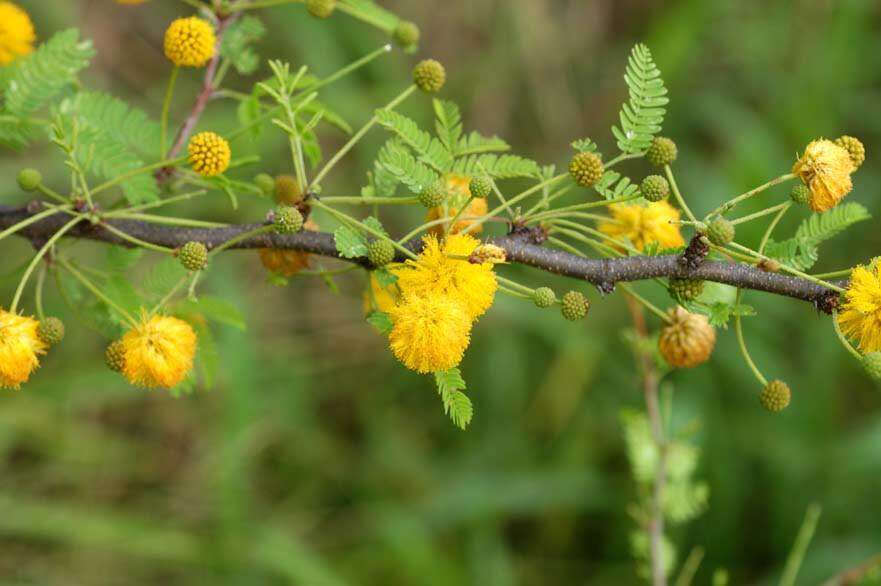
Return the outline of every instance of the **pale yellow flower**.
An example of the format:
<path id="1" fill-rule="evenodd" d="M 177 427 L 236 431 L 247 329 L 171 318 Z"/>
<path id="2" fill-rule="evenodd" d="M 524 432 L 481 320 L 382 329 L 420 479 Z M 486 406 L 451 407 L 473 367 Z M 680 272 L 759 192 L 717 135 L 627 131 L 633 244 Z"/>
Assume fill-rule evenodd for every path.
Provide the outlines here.
<path id="1" fill-rule="evenodd" d="M 817 212 L 823 212 L 835 207 L 853 188 L 851 174 L 856 170 L 850 153 L 844 148 L 829 140 L 819 139 L 808 144 L 803 155 L 793 166 L 792 172 L 800 177 L 803 182 L 810 190 L 811 196 L 808 203 L 811 209 Z"/>
<path id="2" fill-rule="evenodd" d="M 610 219 L 599 223 L 598 229 L 605 234 L 617 238 L 625 238 L 631 242 L 635 248 L 642 251 L 650 244 L 657 242 L 660 248 L 676 248 L 685 244 L 679 225 L 671 222 L 677 222 L 680 218 L 680 211 L 665 201 L 645 204 L 613 204 L 609 206 Z"/>

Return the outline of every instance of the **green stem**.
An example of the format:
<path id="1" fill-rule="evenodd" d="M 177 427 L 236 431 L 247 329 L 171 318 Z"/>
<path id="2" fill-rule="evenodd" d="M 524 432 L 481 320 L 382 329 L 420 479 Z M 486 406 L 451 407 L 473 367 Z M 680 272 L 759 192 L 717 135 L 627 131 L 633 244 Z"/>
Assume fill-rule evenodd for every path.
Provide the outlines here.
<path id="1" fill-rule="evenodd" d="M 66 224 L 55 233 L 38 251 L 26 269 L 19 283 L 10 306 L 9 312 L 14 314 L 17 308 L 26 284 L 30 276 L 38 264 L 46 254 L 61 237 L 78 223 L 85 218 L 78 216 Z"/>
<path id="2" fill-rule="evenodd" d="M 735 307 L 734 324 L 737 341 L 743 358 L 754 375 L 763 387 L 767 385 L 767 380 L 762 374 L 751 357 L 749 353 L 744 339 L 740 313 L 739 311 L 742 294 L 742 290 L 738 289 L 735 302 Z"/>
<path id="3" fill-rule="evenodd" d="M 120 183 L 138 175 L 167 167 L 174 166 L 187 160 L 186 155 L 175 159 L 170 159 L 161 161 L 128 171 L 113 178 L 99 185 L 92 190 L 92 194 L 95 195 Z"/>
<path id="4" fill-rule="evenodd" d="M 634 200 L 640 198 L 640 194 L 614 200 L 603 200 L 572 205 L 543 212 L 528 219 L 532 222 L 558 217 L 563 217 L 572 212 L 588 209 L 607 206 Z"/>
<path id="5" fill-rule="evenodd" d="M 45 195 L 55 200 L 59 203 L 63 205 L 68 204 L 69 200 L 55 191 L 41 183 L 37 187 L 38 190 Z"/>
<path id="6" fill-rule="evenodd" d="M 153 209 L 181 201 L 187 200 L 197 196 L 203 195 L 208 192 L 203 189 L 164 199 L 159 201 L 143 204 L 109 212 L 102 214 L 106 218 L 110 218 L 119 213 L 126 213 L 139 212 L 144 210 Z"/>
<path id="7" fill-rule="evenodd" d="M 807 508 L 803 521 L 785 565 L 783 573 L 779 582 L 780 586 L 795 586 L 797 576 L 803 562 L 806 552 L 815 532 L 821 513 L 821 508 L 818 504 L 814 503 Z"/>
<path id="8" fill-rule="evenodd" d="M 790 173 L 782 175 L 755 188 L 731 199 L 721 205 L 708 214 L 707 213 L 706 219 L 716 215 L 723 215 L 732 209 L 738 204 L 776 185 L 795 178 L 795 174 Z"/>
<path id="9" fill-rule="evenodd" d="M 503 277 L 499 275 L 496 275 L 496 278 L 499 283 L 504 285 L 510 288 L 515 290 L 519 290 L 523 293 L 527 294 L 531 296 L 535 291 L 531 288 L 526 286 L 509 279 Z"/>
<path id="10" fill-rule="evenodd" d="M 173 254 L 174 250 L 170 248 L 144 241 L 128 234 L 121 230 L 120 230 L 108 223 L 102 223 L 101 226 L 105 229 L 132 244 L 139 247 L 167 254 Z"/>
<path id="11" fill-rule="evenodd" d="M 131 213 L 124 210 L 119 212 L 115 212 L 113 217 L 123 219 L 139 220 L 156 224 L 188 227 L 211 228 L 227 227 L 227 224 L 188 219 L 163 216 L 151 214 Z"/>
<path id="12" fill-rule="evenodd" d="M 792 202 L 784 202 L 784 203 L 773 206 L 752 214 L 735 219 L 731 221 L 731 224 L 736 225 L 740 224 L 769 215 L 791 205 Z"/>
<path id="13" fill-rule="evenodd" d="M 272 7 L 296 3 L 301 3 L 305 0 L 255 0 L 252 2 L 240 2 L 230 6 L 229 10 L 232 12 L 238 12 Z"/>
<path id="14" fill-rule="evenodd" d="M 211 250 L 210 254 L 208 255 L 213 256 L 227 249 L 236 244 L 254 236 L 268 233 L 274 230 L 274 226 L 270 224 L 270 225 L 263 226 L 240 234 L 224 242 Z"/>
<path id="15" fill-rule="evenodd" d="M 697 222 L 697 219 L 686 203 L 675 180 L 671 167 L 668 165 L 664 165 L 664 170 L 675 199 L 688 218 L 693 222 Z"/>
<path id="16" fill-rule="evenodd" d="M 614 158 L 604 165 L 604 169 L 609 169 L 613 167 L 620 162 L 627 160 L 633 159 L 640 158 L 644 157 L 644 153 L 640 152 L 640 153 L 627 154 L 623 153 Z"/>
<path id="17" fill-rule="evenodd" d="M 767 228 L 763 236 L 758 249 L 759 254 L 763 254 L 773 232 L 783 217 L 794 203 L 790 201 L 782 204 L 782 206 Z"/>
<path id="18" fill-rule="evenodd" d="M 74 277 L 93 294 L 99 299 L 117 312 L 131 325 L 135 327 L 139 324 L 130 313 L 116 303 L 106 295 L 93 283 L 64 259 L 59 259 L 58 263 Z"/>
<path id="19" fill-rule="evenodd" d="M 530 296 L 507 287 L 503 285 L 500 285 L 498 290 L 500 292 L 516 298 L 527 300 L 531 300 L 533 298 Z"/>
<path id="20" fill-rule="evenodd" d="M 341 221 L 348 224 L 353 225 L 378 239 L 387 241 L 392 244 L 395 248 L 406 256 L 414 260 L 418 257 L 411 251 L 386 235 L 350 216 L 336 210 L 331 207 L 326 205 L 320 199 L 313 199 L 310 204 L 325 211 Z"/>
<path id="21" fill-rule="evenodd" d="M 817 273 L 812 275 L 813 277 L 826 279 L 829 278 L 836 278 L 849 277 L 853 270 L 853 268 L 848 268 L 840 270 L 824 273 Z"/>
<path id="22" fill-rule="evenodd" d="M 376 204 L 383 205 L 405 205 L 418 203 L 418 197 L 371 197 L 349 196 L 331 196 L 327 197 L 320 197 L 324 203 L 333 204 L 364 205 L 372 205 Z"/>
<path id="23" fill-rule="evenodd" d="M 489 212 L 481 218 L 469 225 L 462 233 L 466 234 L 474 230 L 485 222 L 499 213 L 507 209 L 511 209 L 511 206 L 540 191 L 546 187 L 558 182 L 569 176 L 567 173 L 548 179 L 522 192 Z"/>
<path id="24" fill-rule="evenodd" d="M 165 159 L 167 143 L 167 130 L 170 107 L 175 86 L 179 71 L 179 66 L 175 65 L 171 72 L 167 86 L 162 108 L 160 127 L 160 159 Z"/>
<path id="25" fill-rule="evenodd" d="M 618 286 L 622 288 L 630 296 L 641 304 L 647 309 L 653 313 L 666 323 L 670 323 L 671 321 L 670 317 L 662 310 L 637 293 L 631 285 L 627 283 L 618 283 Z"/>
<path id="26" fill-rule="evenodd" d="M 862 356 L 852 345 L 843 334 L 840 327 L 838 310 L 833 310 L 832 319 L 834 330 L 839 340 L 845 349 L 859 361 L 862 361 Z"/>
<path id="27" fill-rule="evenodd" d="M 365 13 L 344 2 L 339 2 L 336 7 L 342 12 L 346 13 L 355 18 L 373 26 L 390 34 L 394 31 L 389 27 L 387 23 L 378 18 L 373 17 L 373 15 L 369 13 Z"/>
<path id="28" fill-rule="evenodd" d="M 47 268 L 44 264 L 38 274 L 35 289 L 35 306 L 38 319 L 42 321 L 44 319 L 43 294 L 44 284 L 47 272 Z"/>

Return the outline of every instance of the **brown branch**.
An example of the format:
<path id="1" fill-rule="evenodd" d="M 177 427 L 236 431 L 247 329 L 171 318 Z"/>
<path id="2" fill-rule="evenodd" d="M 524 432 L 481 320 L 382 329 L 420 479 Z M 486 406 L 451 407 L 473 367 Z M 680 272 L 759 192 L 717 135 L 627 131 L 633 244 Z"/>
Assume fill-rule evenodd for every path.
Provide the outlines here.
<path id="1" fill-rule="evenodd" d="M 686 277 L 722 283 L 745 289 L 757 290 L 807 301 L 826 313 L 837 307 L 838 295 L 835 291 L 801 278 L 763 271 L 751 265 L 725 261 L 704 261 L 695 268 L 690 268 L 681 255 L 643 256 L 608 259 L 590 259 L 540 245 L 544 235 L 536 229 L 496 238 L 492 241 L 506 250 L 509 262 L 527 265 L 548 272 L 571 277 L 591 283 L 603 292 L 610 292 L 616 283 L 651 279 L 661 277 Z M 143 241 L 172 248 L 178 247 L 189 241 L 199 241 L 213 248 L 243 233 L 257 228 L 261 224 L 240 224 L 214 228 L 201 228 L 169 226 L 140 221 L 118 219 L 106 221 L 113 227 Z M 332 234 L 305 231 L 291 235 L 265 234 L 244 239 L 230 248 L 242 249 L 273 248 L 293 249 L 339 259 Z M 70 217 L 60 212 L 20 230 L 17 234 L 35 241 L 44 241 L 58 230 Z M 98 224 L 82 223 L 65 236 L 106 242 L 126 246 L 130 244 Z M 25 207 L 0 206 L 0 229 L 8 228 L 38 212 L 43 207 L 39 201 Z M 340 259 L 367 265 L 366 259 Z M 409 244 L 415 250 L 419 245 L 418 241 Z"/>

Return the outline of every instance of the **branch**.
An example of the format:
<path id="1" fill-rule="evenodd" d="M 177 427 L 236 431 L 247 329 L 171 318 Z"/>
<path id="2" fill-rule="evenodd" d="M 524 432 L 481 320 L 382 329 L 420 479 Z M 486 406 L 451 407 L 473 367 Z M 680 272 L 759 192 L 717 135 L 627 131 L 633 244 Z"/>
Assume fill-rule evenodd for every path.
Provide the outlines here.
<path id="1" fill-rule="evenodd" d="M 725 261 L 704 261 L 694 268 L 690 268 L 681 255 L 643 256 L 608 259 L 589 259 L 562 251 L 541 246 L 544 235 L 535 229 L 492 239 L 493 243 L 505 249 L 509 262 L 523 264 L 548 272 L 575 278 L 591 283 L 604 292 L 613 291 L 615 283 L 644 280 L 661 277 L 685 277 L 717 282 L 745 289 L 757 290 L 810 302 L 823 312 L 829 313 L 837 307 L 839 295 L 834 291 L 801 278 L 763 271 L 751 265 Z M 258 228 L 263 224 L 239 224 L 213 228 L 198 228 L 160 225 L 149 222 L 119 219 L 105 221 L 112 227 L 138 239 L 161 246 L 176 248 L 190 241 L 199 241 L 212 249 L 245 232 Z M 230 247 L 238 249 L 276 248 L 297 250 L 367 266 L 367 259 L 341 259 L 337 251 L 332 233 L 304 231 L 293 235 L 264 234 L 245 239 Z M 44 241 L 60 229 L 70 218 L 60 211 L 22 229 L 16 234 L 36 242 Z M 67 237 L 82 238 L 129 247 L 133 245 L 99 224 L 82 223 L 66 233 Z M 8 228 L 42 210 L 40 201 L 26 207 L 0 206 L 0 229 Z M 408 244 L 415 249 L 421 244 L 417 241 Z"/>

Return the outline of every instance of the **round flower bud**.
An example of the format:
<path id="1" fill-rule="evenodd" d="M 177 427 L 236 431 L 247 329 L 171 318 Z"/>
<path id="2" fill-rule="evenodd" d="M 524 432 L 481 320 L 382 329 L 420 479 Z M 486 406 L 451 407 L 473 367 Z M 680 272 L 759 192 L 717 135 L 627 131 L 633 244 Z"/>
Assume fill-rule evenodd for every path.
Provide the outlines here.
<path id="1" fill-rule="evenodd" d="M 723 218 L 717 218 L 707 224 L 707 228 L 706 235 L 712 243 L 718 246 L 724 246 L 732 242 L 735 237 L 735 226 L 729 221 Z"/>
<path id="2" fill-rule="evenodd" d="M 274 229 L 277 234 L 290 234 L 298 232 L 303 228 L 304 220 L 303 216 L 297 208 L 290 206 L 282 206 L 275 210 L 274 217 Z"/>
<path id="3" fill-rule="evenodd" d="M 272 176 L 266 173 L 260 173 L 254 177 L 253 182 L 261 191 L 264 195 L 268 196 L 273 194 L 275 189 L 275 181 Z"/>
<path id="4" fill-rule="evenodd" d="M 416 86 L 425 93 L 436 93 L 443 87 L 446 81 L 446 73 L 442 64 L 435 60 L 429 59 L 420 62 L 415 67 L 413 71 L 413 79 Z"/>
<path id="5" fill-rule="evenodd" d="M 858 139 L 854 137 L 845 135 L 835 140 L 835 144 L 845 149 L 849 154 L 855 168 L 859 168 L 865 160 L 865 148 L 862 142 Z"/>
<path id="6" fill-rule="evenodd" d="M 205 177 L 211 177 L 221 174 L 228 168 L 231 157 L 231 150 L 228 142 L 223 138 L 212 132 L 201 132 L 190 139 L 188 146 L 189 162 L 194 171 Z"/>
<path id="7" fill-rule="evenodd" d="M 810 201 L 811 193 L 808 187 L 801 183 L 793 187 L 790 193 L 790 197 L 793 202 L 799 204 L 806 204 Z"/>
<path id="8" fill-rule="evenodd" d="M 418 196 L 419 201 L 425 208 L 432 208 L 441 205 L 446 199 L 448 195 L 448 191 L 445 181 L 439 180 L 425 188 Z"/>
<path id="9" fill-rule="evenodd" d="M 765 272 L 774 273 L 778 272 L 781 268 L 781 264 L 777 261 L 773 259 L 764 259 L 756 264 L 756 267 Z"/>
<path id="10" fill-rule="evenodd" d="M 370 242 L 367 246 L 367 257 L 373 267 L 382 267 L 392 262 L 395 257 L 395 249 L 390 241 L 377 239 Z"/>
<path id="11" fill-rule="evenodd" d="M 640 190 L 643 197 L 650 202 L 658 202 L 668 197 L 670 193 L 670 187 L 668 181 L 663 177 L 659 175 L 650 175 L 643 179 L 640 185 Z"/>
<path id="12" fill-rule="evenodd" d="M 683 302 L 692 301 L 702 294 L 704 287 L 704 281 L 698 279 L 678 278 L 674 277 L 669 279 L 668 289 L 673 299 L 679 302 Z"/>
<path id="13" fill-rule="evenodd" d="M 402 20 L 398 24 L 393 33 L 393 39 L 398 45 L 406 49 L 407 48 L 415 47 L 418 43 L 420 39 L 420 30 L 416 24 L 412 22 Z"/>
<path id="14" fill-rule="evenodd" d="M 582 319 L 587 316 L 590 306 L 589 302 L 582 293 L 575 291 L 568 291 L 562 298 L 562 307 L 561 311 L 564 318 L 570 321 L 576 321 Z"/>
<path id="15" fill-rule="evenodd" d="M 275 178 L 274 193 L 275 201 L 281 205 L 286 205 L 290 206 L 299 204 L 303 201 L 304 197 L 298 181 L 296 177 L 289 175 L 281 175 Z"/>
<path id="16" fill-rule="evenodd" d="M 604 168 L 601 158 L 596 153 L 582 152 L 576 154 L 571 160 L 569 166 L 569 172 L 573 179 L 580 185 L 584 187 L 590 187 L 597 183 L 602 177 Z"/>
<path id="17" fill-rule="evenodd" d="M 38 331 L 38 335 L 41 340 L 49 346 L 54 346 L 61 342 L 65 335 L 65 327 L 63 321 L 55 317 L 47 317 L 39 322 Z"/>
<path id="18" fill-rule="evenodd" d="M 706 316 L 689 312 L 678 306 L 667 313 L 672 321 L 662 329 L 659 338 L 659 350 L 664 359 L 672 366 L 678 368 L 690 368 L 698 365 L 708 360 L 715 346 L 716 336 L 715 329 L 710 325 Z"/>
<path id="19" fill-rule="evenodd" d="M 471 179 L 469 186 L 470 191 L 472 196 L 476 198 L 486 198 L 491 194 L 493 186 L 492 178 L 486 175 L 480 175 Z"/>
<path id="20" fill-rule="evenodd" d="M 216 37 L 213 27 L 206 21 L 196 17 L 175 19 L 166 31 L 164 39 L 164 51 L 167 58 L 177 66 L 190 67 L 203 67 L 214 57 L 216 46 Z"/>
<path id="21" fill-rule="evenodd" d="M 18 184 L 24 191 L 31 192 L 36 190 L 42 184 L 42 175 L 38 170 L 31 168 L 25 168 L 20 171 L 17 178 Z"/>
<path id="22" fill-rule="evenodd" d="M 764 387 L 759 396 L 759 399 L 763 407 L 767 410 L 774 413 L 782 411 L 790 404 L 791 398 L 791 391 L 789 387 L 785 382 L 778 380 L 772 380 Z"/>
<path id="23" fill-rule="evenodd" d="M 208 264 L 208 252 L 207 247 L 202 242 L 191 241 L 184 244 L 177 252 L 178 259 L 183 267 L 190 271 L 199 271 L 205 269 Z"/>
<path id="24" fill-rule="evenodd" d="M 122 372 L 125 365 L 125 348 L 120 340 L 116 340 L 107 346 L 105 353 L 105 363 L 113 372 Z"/>
<path id="25" fill-rule="evenodd" d="M 533 300 L 536 306 L 540 308 L 548 308 L 556 303 L 556 297 L 554 292 L 551 288 L 545 287 L 541 287 L 534 290 L 533 295 Z"/>
<path id="26" fill-rule="evenodd" d="M 336 0 L 306 0 L 306 7 L 310 14 L 318 18 L 327 18 L 331 16 L 336 6 Z"/>
<path id="27" fill-rule="evenodd" d="M 881 380 L 881 352 L 871 352 L 863 356 L 862 360 L 862 364 L 865 371 L 873 380 Z"/>
<path id="28" fill-rule="evenodd" d="M 671 139 L 664 137 L 655 137 L 646 152 L 646 158 L 653 166 L 661 167 L 668 165 L 674 162 L 678 155 L 678 150 L 676 145 Z"/>

